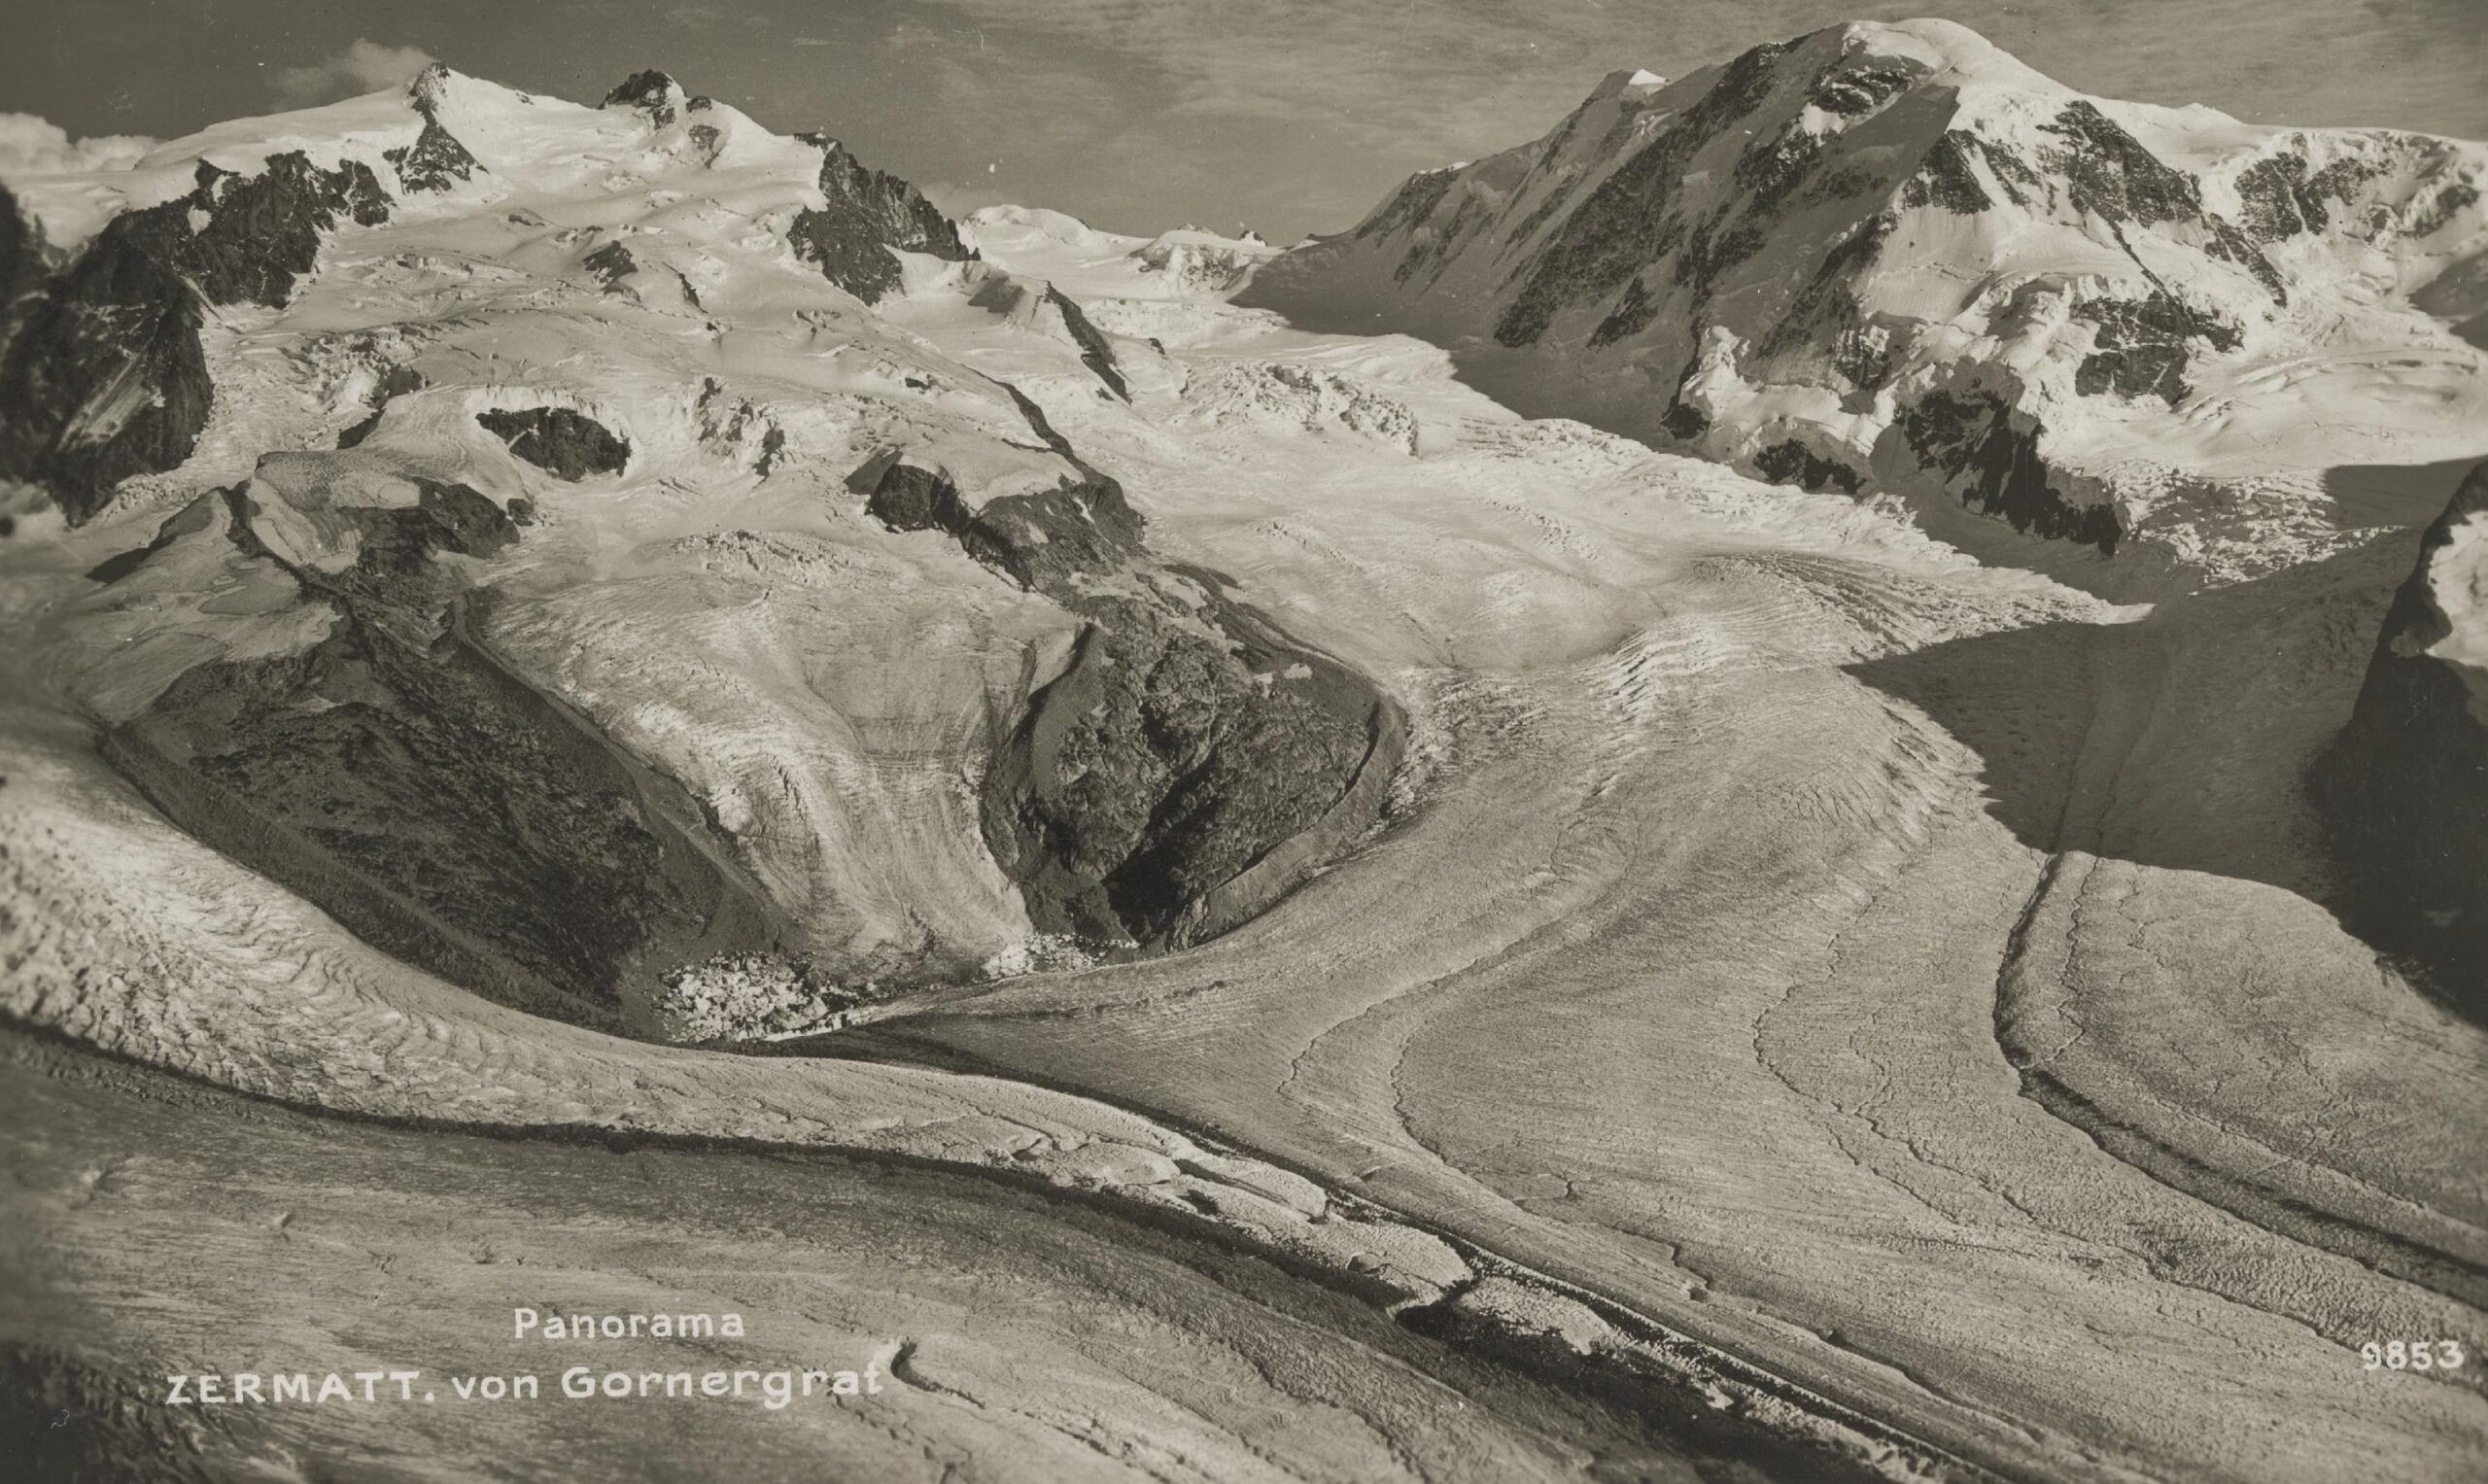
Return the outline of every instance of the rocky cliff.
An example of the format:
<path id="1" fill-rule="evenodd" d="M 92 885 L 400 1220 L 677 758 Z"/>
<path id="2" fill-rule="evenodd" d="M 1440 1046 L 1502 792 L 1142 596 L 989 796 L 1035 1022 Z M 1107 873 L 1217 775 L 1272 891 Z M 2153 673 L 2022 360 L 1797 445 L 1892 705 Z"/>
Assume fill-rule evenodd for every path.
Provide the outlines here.
<path id="1" fill-rule="evenodd" d="M 800 257 L 818 265 L 825 277 L 871 304 L 899 288 L 901 274 L 895 251 L 922 253 L 949 261 L 964 261 L 973 257 L 954 224 L 907 181 L 864 166 L 838 141 L 818 134 L 804 136 L 823 151 L 817 186 L 827 205 L 799 213 L 789 234 Z"/>
<path id="2" fill-rule="evenodd" d="M 2488 464 L 2471 470 L 2440 517 L 2423 534 L 2417 565 L 2393 598 L 2350 721 L 2317 771 L 2317 789 L 2347 878 L 2352 924 L 2386 950 L 2410 957 L 2470 1016 L 2488 1020 Z"/>
<path id="3" fill-rule="evenodd" d="M 312 269 L 324 236 L 344 220 L 373 225 L 389 217 L 389 199 L 369 167 L 356 161 L 320 169 L 300 151 L 270 155 L 261 170 L 245 176 L 198 159 L 191 190 L 170 201 L 117 216 L 84 251 L 13 302 L 0 369 L 0 398 L 12 411 L 0 428 L 0 475 L 48 487 L 74 521 L 91 514 L 128 474 L 168 470 L 187 459 L 207 420 L 214 392 L 198 335 L 208 308 L 247 304 L 281 308 L 298 280 Z M 12 255 L 9 277 L 31 280 L 23 248 Z"/>
<path id="4" fill-rule="evenodd" d="M 973 509 L 950 475 L 887 449 L 850 475 L 849 488 L 868 495 L 868 510 L 897 530 L 942 530 L 973 557 L 1048 597 L 1081 621 L 1063 670 L 1028 689 L 1019 719 L 998 742 L 980 793 L 984 835 L 996 861 L 1018 881 L 1038 929 L 1111 951 L 1184 946 L 1259 913 L 1379 817 L 1382 785 L 1400 762 L 1402 740 L 1397 708 L 1365 676 L 1291 638 L 1277 623 L 1235 599 L 1224 576 L 1157 558 L 1118 482 L 1083 462 L 1032 402 L 1018 398 L 1033 431 L 1077 469 L 1051 489 L 995 498 Z"/>

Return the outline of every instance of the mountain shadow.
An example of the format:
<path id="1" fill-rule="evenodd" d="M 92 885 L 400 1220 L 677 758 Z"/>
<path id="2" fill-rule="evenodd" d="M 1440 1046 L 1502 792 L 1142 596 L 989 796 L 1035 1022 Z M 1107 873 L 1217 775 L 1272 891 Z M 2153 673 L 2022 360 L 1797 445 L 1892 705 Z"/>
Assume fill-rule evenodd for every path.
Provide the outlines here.
<path id="1" fill-rule="evenodd" d="M 2075 850 L 2169 870 L 2198 872 L 2278 886 L 2324 907 L 2356 931 L 2345 885 L 2307 790 L 2310 771 L 2349 719 L 2385 609 L 2414 555 L 2419 533 L 2402 529 L 2339 554 L 2249 582 L 2168 600 L 2133 622 L 2053 622 L 1959 638 L 1846 667 L 1864 682 L 1923 711 L 1981 757 L 1988 812 L 2027 846 L 2050 852 Z M 2460 1008 L 2476 1018 L 2487 1009 L 2471 996 Z"/>
<path id="2" fill-rule="evenodd" d="M 2336 503 L 2334 523 L 2345 530 L 2384 527 L 2424 528 L 2443 510 L 2447 498 L 2487 456 L 2487 452 L 2419 465 L 2342 465 L 2325 471 L 2324 490 Z"/>

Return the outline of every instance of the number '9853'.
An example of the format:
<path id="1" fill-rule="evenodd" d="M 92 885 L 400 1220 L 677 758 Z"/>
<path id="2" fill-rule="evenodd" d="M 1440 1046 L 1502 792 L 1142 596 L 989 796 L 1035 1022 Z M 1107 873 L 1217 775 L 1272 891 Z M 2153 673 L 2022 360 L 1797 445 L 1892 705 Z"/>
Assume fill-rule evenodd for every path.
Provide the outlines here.
<path id="1" fill-rule="evenodd" d="M 2460 1343 L 2451 1339 L 2414 1341 L 2395 1340 L 2381 1343 L 2370 1340 L 2361 1347 L 2363 1368 L 2370 1371 L 2380 1369 L 2403 1370 L 2458 1369 L 2466 1363 L 2466 1354 Z"/>

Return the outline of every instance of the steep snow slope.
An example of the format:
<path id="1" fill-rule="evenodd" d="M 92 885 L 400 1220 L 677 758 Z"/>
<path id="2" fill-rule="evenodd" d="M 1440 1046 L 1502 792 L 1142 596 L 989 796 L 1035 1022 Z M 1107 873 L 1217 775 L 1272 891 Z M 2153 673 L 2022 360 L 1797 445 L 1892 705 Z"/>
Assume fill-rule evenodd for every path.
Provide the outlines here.
<path id="1" fill-rule="evenodd" d="M 2357 543 L 2360 528 L 2414 521 L 2427 492 L 2339 466 L 2419 465 L 2488 450 L 2482 354 L 2456 327 L 2483 310 L 2474 265 L 2488 249 L 2487 147 L 2409 134 L 2249 127 L 2205 109 L 2168 110 L 2083 97 L 2029 70 L 1957 24 L 1929 20 L 1834 26 L 1673 82 L 1618 72 L 1543 139 L 1490 158 L 1415 176 L 1353 231 L 1298 248 L 1261 272 L 1243 301 L 1282 308 L 1306 324 L 1408 329 L 1455 348 L 1467 374 L 1526 411 L 1569 414 L 1808 489 L 1914 496 L 1934 530 L 1976 544 L 1985 538 L 1950 512 L 1964 505 L 2033 535 L 2121 557 L 2116 568 L 2061 560 L 2068 574 L 2127 591 L 2250 576 Z"/>

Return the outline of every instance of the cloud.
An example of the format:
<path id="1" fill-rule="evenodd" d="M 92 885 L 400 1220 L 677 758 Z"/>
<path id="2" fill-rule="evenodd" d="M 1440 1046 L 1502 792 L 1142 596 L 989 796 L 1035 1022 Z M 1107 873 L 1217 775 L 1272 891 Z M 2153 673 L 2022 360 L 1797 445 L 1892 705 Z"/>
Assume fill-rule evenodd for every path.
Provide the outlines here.
<path id="1" fill-rule="evenodd" d="M 283 69 L 274 78 L 276 100 L 287 107 L 306 107 L 405 85 L 425 66 L 436 59 L 428 52 L 415 47 L 387 47 L 366 39 L 358 39 L 340 52 L 308 66 Z"/>
<path id="2" fill-rule="evenodd" d="M 1209 8 L 1133 0 L 1055 0 L 1037 8 L 1010 0 L 938 0 L 976 31 L 986 52 L 1005 52 L 1016 36 L 1047 36 L 1136 62 L 1167 86 L 1166 114 L 1190 126 L 1216 128 L 1221 121 L 1319 124 L 1337 145 L 1353 149 L 1423 139 L 1434 150 L 1458 154 L 1516 144 L 1547 127 L 1608 68 L 1643 59 L 1612 60 L 1616 18 L 1594 7 L 1511 7 L 1487 0 L 1456 0 L 1420 9 L 1321 0 L 1267 0 L 1264 4 Z"/>
<path id="3" fill-rule="evenodd" d="M 0 177 L 85 173 L 126 168 L 153 148 L 156 141 L 144 137 L 121 135 L 96 136 L 72 142 L 64 129 L 37 116 L 20 113 L 0 113 Z"/>
<path id="4" fill-rule="evenodd" d="M 2084 91 L 2169 103 L 2205 102 L 2256 121 L 2281 114 L 2300 123 L 2401 123 L 2475 134 L 2484 113 L 2475 74 L 2479 0 L 2091 0 L 2083 6 L 2031 6 L 2024 0 L 1708 0 L 1664 7 L 1588 0 L 1515 6 L 1504 0 L 929 0 L 999 50 L 1014 38 L 1051 38 L 1149 70 L 1172 88 L 1167 113 L 1190 121 L 1318 122 L 1338 148 L 1406 151 L 1419 141 L 1437 161 L 1520 143 L 1553 123 L 1607 70 L 1641 66 L 1676 78 L 1761 42 L 1784 39 L 1857 16 L 1940 15 L 1971 26 L 2031 66 Z"/>

